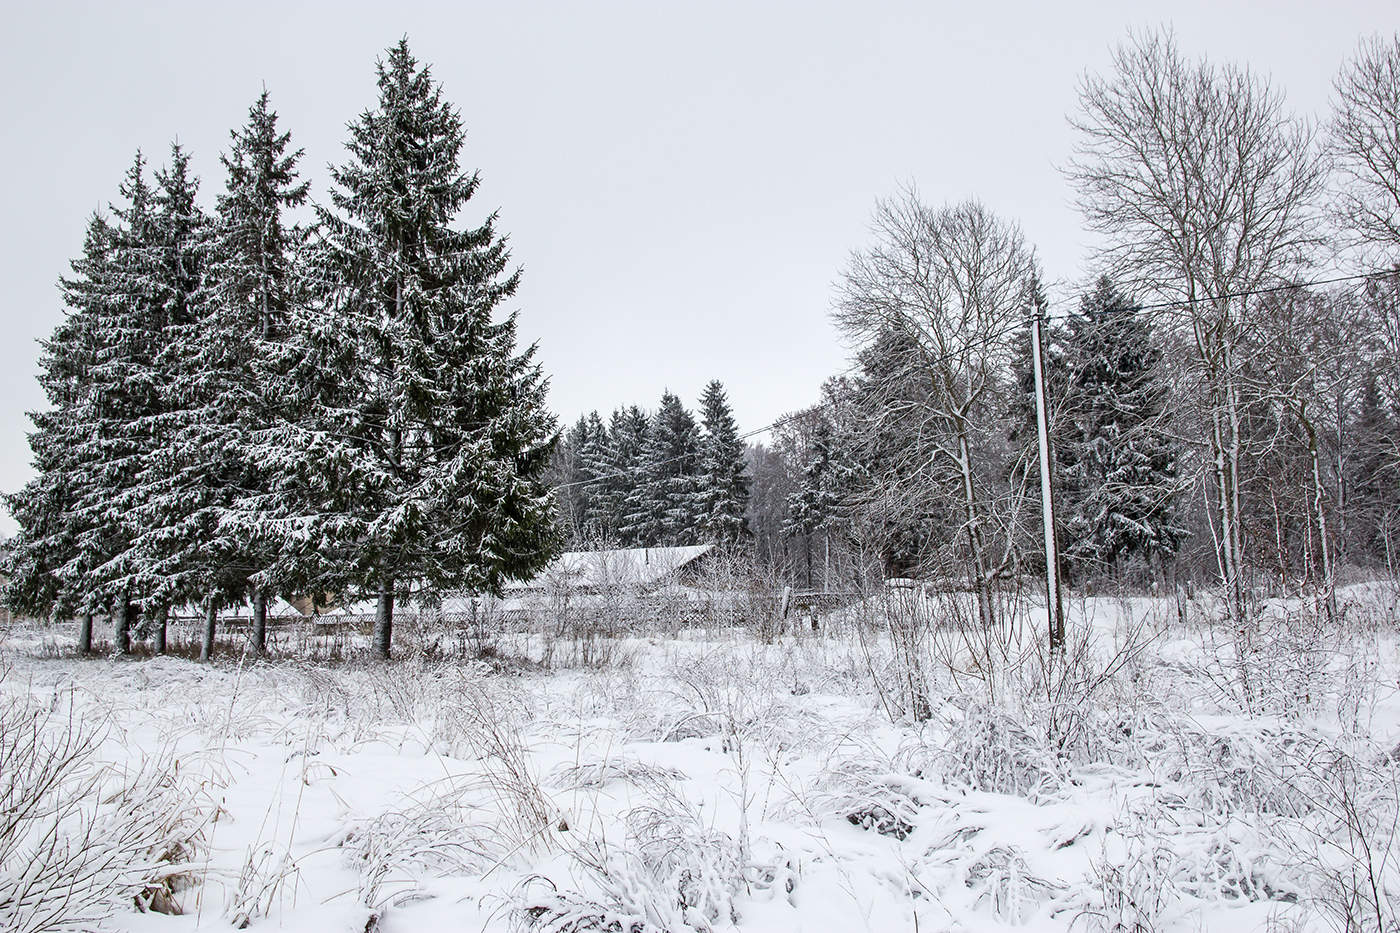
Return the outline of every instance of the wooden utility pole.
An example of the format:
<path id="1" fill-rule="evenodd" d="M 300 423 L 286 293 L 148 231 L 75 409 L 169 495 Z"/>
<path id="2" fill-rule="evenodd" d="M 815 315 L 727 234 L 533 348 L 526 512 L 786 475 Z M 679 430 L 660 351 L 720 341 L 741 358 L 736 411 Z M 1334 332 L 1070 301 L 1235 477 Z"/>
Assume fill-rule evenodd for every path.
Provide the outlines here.
<path id="1" fill-rule="evenodd" d="M 1065 643 L 1065 628 L 1062 593 L 1061 593 L 1052 486 L 1052 462 L 1048 418 L 1048 405 L 1043 354 L 1043 302 L 1037 297 L 1032 303 L 1031 337 L 1041 484 L 1041 496 L 1046 575 L 1049 644 L 1052 652 L 1063 652 Z"/>

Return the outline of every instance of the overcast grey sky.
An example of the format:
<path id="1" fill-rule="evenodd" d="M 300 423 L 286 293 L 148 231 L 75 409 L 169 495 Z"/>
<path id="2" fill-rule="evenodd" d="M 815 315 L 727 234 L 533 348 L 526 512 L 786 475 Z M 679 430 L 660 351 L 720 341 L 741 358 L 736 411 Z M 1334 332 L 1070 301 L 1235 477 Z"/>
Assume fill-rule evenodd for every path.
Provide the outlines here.
<path id="1" fill-rule="evenodd" d="M 4 292 L 0 380 L 0 490 L 16 490 L 30 475 L 26 412 L 44 404 L 35 379 L 38 344 L 61 317 L 56 281 L 80 247 L 86 216 L 110 200 L 136 148 L 160 165 L 174 137 L 193 151 L 207 206 L 224 184 L 217 156 L 264 83 L 298 146 L 316 198 L 324 200 L 327 163 L 343 160 L 344 125 L 375 100 L 373 62 L 404 33 L 462 113 L 469 132 L 465 163 L 482 171 L 479 211 L 497 208 L 525 276 L 517 301 L 523 338 L 538 341 L 554 407 L 567 423 L 588 409 L 635 402 L 652 407 L 667 386 L 691 404 L 711 377 L 725 381 L 743 430 L 814 401 L 821 379 L 844 366 L 847 355 L 826 319 L 831 287 L 849 251 L 863 244 L 873 201 L 912 181 L 930 203 L 975 196 L 1022 226 L 1053 280 L 1083 276 L 1088 244 L 1059 171 L 1073 143 L 1065 120 L 1084 70 L 1101 70 L 1128 29 L 1171 23 L 1185 52 L 1250 63 L 1283 87 L 1297 112 L 1323 115 L 1333 74 L 1361 34 L 1400 27 L 1395 0 L 1313 2 L 1033 3 L 351 3 L 4 3 L 2 45 L 0 268 Z"/>

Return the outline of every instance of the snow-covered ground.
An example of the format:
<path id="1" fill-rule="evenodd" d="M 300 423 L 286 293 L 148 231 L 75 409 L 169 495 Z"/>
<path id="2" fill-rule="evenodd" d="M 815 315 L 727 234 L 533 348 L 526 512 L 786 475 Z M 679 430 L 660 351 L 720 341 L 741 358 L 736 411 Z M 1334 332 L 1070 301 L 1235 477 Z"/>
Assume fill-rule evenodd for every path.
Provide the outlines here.
<path id="1" fill-rule="evenodd" d="M 1072 603 L 1070 663 L 1047 669 L 1031 605 L 1023 629 L 990 645 L 949 628 L 893 639 L 852 611 L 817 633 L 790 634 L 765 645 L 740 632 L 692 633 L 611 643 L 603 667 L 535 664 L 452 660 L 408 651 L 393 663 L 222 660 L 208 667 L 177 658 L 75 660 L 51 648 L 69 632 L 11 631 L 3 645 L 0 750 L 0 923 L 35 929 L 65 891 L 55 917 L 109 914 L 109 929 L 170 932 L 235 927 L 305 931 L 647 931 L 1226 930 L 1328 930 L 1395 921 L 1400 894 L 1395 827 L 1400 760 L 1400 661 L 1392 591 L 1372 585 L 1344 593 L 1344 622 L 1324 629 L 1297 607 L 1274 606 L 1239 657 L 1235 635 L 1206 621 L 1210 607 L 1144 599 L 1088 599 Z"/>

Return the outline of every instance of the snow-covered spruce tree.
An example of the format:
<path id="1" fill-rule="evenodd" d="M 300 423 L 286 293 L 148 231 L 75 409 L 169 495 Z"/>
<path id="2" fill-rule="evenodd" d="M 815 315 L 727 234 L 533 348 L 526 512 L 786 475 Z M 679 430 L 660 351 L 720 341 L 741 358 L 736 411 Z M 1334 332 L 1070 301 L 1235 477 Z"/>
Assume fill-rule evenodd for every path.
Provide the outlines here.
<path id="1" fill-rule="evenodd" d="M 623 547 L 634 546 L 637 542 L 628 529 L 629 502 L 638 489 L 641 458 L 649 431 L 649 418 L 639 406 L 615 409 L 610 417 L 605 436 L 592 438 L 583 455 L 596 479 L 586 522 L 596 530 L 600 539 Z"/>
<path id="2" fill-rule="evenodd" d="M 71 263 L 72 275 L 61 282 L 66 315 L 42 346 L 39 381 L 50 408 L 29 414 L 35 428 L 29 434 L 35 477 L 18 492 L 5 495 L 5 504 L 18 525 L 4 568 L 7 579 L 4 595 L 6 604 L 14 613 L 39 617 L 81 615 L 77 649 L 82 653 L 91 652 L 94 606 L 86 583 L 94 555 L 80 545 L 91 538 L 78 504 L 89 498 L 82 484 L 97 477 L 76 457 L 94 414 L 89 389 L 96 357 L 98 332 L 112 288 L 110 261 L 114 232 L 104 217 L 95 214 L 90 220 L 81 255 Z"/>
<path id="3" fill-rule="evenodd" d="M 251 576 L 267 571 L 273 559 L 266 532 L 256 521 L 240 521 L 246 498 L 258 503 L 275 481 L 253 440 L 280 412 L 282 378 L 290 365 L 282 344 L 293 290 L 289 238 L 281 213 L 305 200 L 307 187 L 296 179 L 295 165 L 300 152 L 287 153 L 289 135 L 278 132 L 265 90 L 250 109 L 248 124 L 232 133 L 231 151 L 221 159 L 229 175 L 212 225 L 198 213 L 184 155 L 177 153 L 166 183 L 161 221 L 169 299 L 168 338 L 159 361 L 165 389 L 164 433 L 170 438 L 168 453 L 150 468 L 153 483 L 139 510 L 147 559 L 157 560 L 164 596 L 154 586 L 149 597 L 160 614 L 174 601 L 201 603 L 206 619 L 202 656 L 213 649 L 213 625 L 220 607 L 254 594 L 254 650 L 265 648 L 266 584 L 254 588 Z"/>
<path id="4" fill-rule="evenodd" d="M 129 652 L 139 569 L 132 553 L 137 527 L 130 510 L 150 457 L 156 420 L 161 410 L 161 385 L 155 361 L 162 339 L 156 195 L 146 180 L 144 159 L 138 154 L 119 190 L 123 204 L 112 208 L 114 217 L 104 274 L 106 286 L 94 324 L 92 361 L 85 387 L 85 400 L 71 456 L 74 467 L 71 488 L 79 493 L 72 508 L 77 535 L 72 559 L 83 572 L 81 585 L 87 592 L 88 606 L 109 606 L 114 620 L 116 648 L 121 653 Z"/>
<path id="5" fill-rule="evenodd" d="M 1374 372 L 1368 372 L 1365 377 L 1350 431 L 1355 454 L 1349 462 L 1346 478 L 1356 551 L 1366 562 L 1393 569 L 1398 561 L 1394 552 L 1394 543 L 1400 520 L 1395 491 L 1400 488 L 1400 468 L 1397 464 L 1400 447 L 1400 428 L 1381 395 Z"/>
<path id="6" fill-rule="evenodd" d="M 700 519 L 697 494 L 700 448 L 699 431 L 693 416 L 676 395 L 667 390 L 663 395 L 660 406 L 652 419 L 640 459 L 639 481 L 628 499 L 626 520 L 623 532 L 636 546 L 653 547 L 689 545 L 697 542 Z"/>
<path id="7" fill-rule="evenodd" d="M 751 484 L 745 466 L 746 448 L 741 439 L 722 383 L 716 379 L 707 385 L 701 398 L 701 418 L 703 433 L 700 444 L 699 473 L 697 480 L 697 502 L 700 537 L 708 543 L 731 546 L 749 533 L 746 517 Z"/>
<path id="8" fill-rule="evenodd" d="M 216 536 L 219 478 L 226 468 L 203 427 L 209 398 L 218 382 L 218 374 L 203 367 L 199 352 L 209 305 L 205 282 L 210 230 L 209 219 L 196 203 L 198 182 L 190 173 L 189 154 L 175 144 L 168 169 L 158 171 L 150 235 L 146 243 L 145 290 L 151 299 L 149 326 L 154 344 L 148 365 L 153 407 L 125 426 L 140 454 L 135 480 L 116 499 L 132 529 L 130 545 L 114 564 L 128 581 L 144 614 L 156 624 L 156 648 L 164 648 L 164 623 L 170 607 L 202 601 L 212 614 L 227 559 Z M 203 656 L 212 652 L 212 632 L 207 626 Z"/>
<path id="9" fill-rule="evenodd" d="M 818 412 L 806 463 L 802 467 L 798 488 L 787 497 L 788 517 L 783 529 L 784 536 L 789 538 L 804 537 L 806 587 L 813 586 L 813 535 L 828 533 L 837 516 L 839 501 L 835 487 L 832 428 L 828 419 Z"/>
<path id="10" fill-rule="evenodd" d="M 220 375 L 207 422 L 215 428 L 215 441 L 238 468 L 233 478 L 244 489 L 229 488 L 220 530 L 241 579 L 247 580 L 252 597 L 254 650 L 265 651 L 267 602 L 279 581 L 273 578 L 276 535 L 263 523 L 263 505 L 281 479 L 261 454 L 261 440 L 275 421 L 296 418 L 283 389 L 294 363 L 287 341 L 293 306 L 305 290 L 294 253 L 302 232 L 285 221 L 285 213 L 306 202 L 309 184 L 299 179 L 297 165 L 304 151 L 290 148 L 290 133 L 278 130 L 278 118 L 265 89 L 250 108 L 245 126 L 231 133 L 231 149 L 220 159 L 227 173 L 226 190 L 218 199 L 211 271 L 214 310 L 205 330 L 204 355 Z M 249 510 L 252 522 L 238 520 Z"/>
<path id="11" fill-rule="evenodd" d="M 1058 406 L 1064 422 L 1056 434 L 1065 561 L 1080 574 L 1114 568 L 1133 558 L 1146 560 L 1170 558 L 1178 551 L 1184 532 L 1176 517 L 1179 471 L 1177 450 L 1163 429 L 1169 388 L 1161 377 L 1160 358 L 1148 321 L 1107 277 L 1101 277 L 1066 323 L 1061 364 L 1066 375 L 1059 385 L 1064 394 Z"/>
<path id="12" fill-rule="evenodd" d="M 581 550 L 586 543 L 596 537 L 594 498 L 597 491 L 597 474 L 596 458 L 590 456 L 590 451 L 607 442 L 606 429 L 598 412 L 583 416 L 564 434 L 556 448 L 549 471 L 550 485 L 556 489 L 559 516 L 568 547 Z"/>
<path id="13" fill-rule="evenodd" d="M 459 167 L 465 136 L 461 118 L 403 40 L 378 65 L 379 104 L 350 125 L 350 160 L 333 170 L 332 209 L 317 210 L 323 243 L 316 255 L 321 294 L 314 312 L 301 316 L 306 359 L 315 364 L 306 419 L 287 435 L 303 463 L 292 479 L 314 500 L 311 512 L 280 523 L 286 532 L 283 558 L 313 592 L 373 592 L 378 598 L 373 650 L 389 656 L 396 595 L 457 589 L 497 591 L 505 582 L 537 573 L 559 547 L 552 496 L 543 479 L 556 438 L 555 418 L 544 407 L 546 385 L 531 348 L 517 354 L 515 316 L 493 321 L 495 308 L 515 293 L 519 280 L 493 214 L 474 229 L 453 227 L 478 186 L 478 176 Z"/>
<path id="14" fill-rule="evenodd" d="M 587 547 L 608 540 L 614 523 L 611 517 L 600 508 L 599 498 L 606 468 L 607 454 L 611 444 L 607 426 L 596 409 L 587 416 L 583 438 L 577 454 L 577 471 L 581 488 L 586 491 L 580 513 L 579 545 Z"/>

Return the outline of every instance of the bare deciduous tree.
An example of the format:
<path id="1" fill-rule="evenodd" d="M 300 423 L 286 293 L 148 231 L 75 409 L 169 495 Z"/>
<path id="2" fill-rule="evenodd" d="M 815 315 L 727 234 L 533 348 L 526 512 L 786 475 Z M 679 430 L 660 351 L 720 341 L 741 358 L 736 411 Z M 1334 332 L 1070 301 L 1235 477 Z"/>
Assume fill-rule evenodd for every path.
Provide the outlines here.
<path id="1" fill-rule="evenodd" d="M 1400 33 L 1387 38 L 1375 36 L 1361 40 L 1355 56 L 1343 67 L 1335 82 L 1336 102 L 1330 141 L 1341 185 L 1336 200 L 1342 226 L 1363 252 L 1391 264 L 1400 259 Z"/>
<path id="2" fill-rule="evenodd" d="M 1070 119 L 1080 138 L 1067 170 L 1090 228 L 1105 238 L 1100 257 L 1120 278 L 1164 299 L 1184 303 L 1183 328 L 1188 332 L 1205 397 L 1219 562 L 1232 621 L 1244 618 L 1245 543 L 1240 521 L 1240 464 L 1245 453 L 1240 368 L 1244 332 L 1257 304 L 1249 294 L 1283 281 L 1300 268 L 1319 239 L 1313 204 L 1325 180 L 1324 164 L 1310 127 L 1286 111 L 1282 95 L 1249 69 L 1184 59 L 1169 33 L 1134 36 L 1115 51 L 1111 76 L 1087 76 L 1080 86 L 1080 111 Z"/>
<path id="3" fill-rule="evenodd" d="M 924 205 L 912 189 L 878 203 L 873 222 L 875 245 L 852 256 L 839 289 L 833 317 L 850 339 L 867 347 L 879 339 L 897 358 L 881 362 L 890 381 L 922 383 L 922 392 L 896 391 L 869 430 L 885 431 L 885 423 L 898 424 L 916 483 L 935 496 L 952 492 L 960 504 L 962 541 L 980 622 L 989 629 L 996 621 L 990 586 L 1009 558 L 995 559 L 991 552 L 990 529 L 995 527 L 978 452 L 986 435 L 1000 394 L 1008 387 L 1013 333 L 1025 319 L 1033 257 L 1016 225 L 1001 220 L 975 200 L 936 209 Z"/>
<path id="4" fill-rule="evenodd" d="M 1342 295 L 1298 289 L 1270 294 L 1250 341 L 1252 384 L 1247 391 L 1256 405 L 1274 410 L 1275 416 L 1267 420 L 1276 432 L 1277 456 L 1255 456 L 1254 471 L 1268 471 L 1271 461 L 1280 461 L 1297 475 L 1288 498 L 1303 518 L 1300 559 L 1302 580 L 1313 585 L 1330 620 L 1335 611 L 1334 594 L 1344 514 L 1344 477 L 1345 433 L 1359 360 L 1365 352 L 1357 347 L 1352 303 Z M 1289 565 L 1280 545 L 1279 562 L 1281 571 Z M 1292 433 L 1295 443 L 1284 441 L 1283 433 Z"/>

